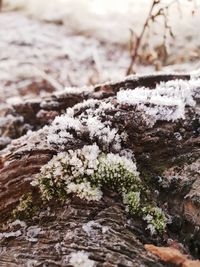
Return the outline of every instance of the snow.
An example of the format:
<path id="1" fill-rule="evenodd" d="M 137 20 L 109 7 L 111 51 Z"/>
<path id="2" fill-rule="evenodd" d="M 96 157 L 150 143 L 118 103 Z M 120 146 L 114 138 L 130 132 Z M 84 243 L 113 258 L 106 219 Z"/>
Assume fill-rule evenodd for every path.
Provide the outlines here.
<path id="1" fill-rule="evenodd" d="M 61 152 L 54 156 L 48 163 L 41 167 L 40 172 L 36 177 L 36 182 L 31 185 L 38 186 L 43 197 L 48 200 L 52 199 L 56 194 L 58 198 L 61 190 L 63 196 L 69 196 L 71 193 L 82 199 L 89 201 L 99 201 L 103 195 L 101 188 L 102 184 L 112 178 L 114 183 L 120 179 L 121 183 L 125 176 L 124 169 L 129 176 L 130 174 L 139 180 L 139 174 L 135 163 L 128 152 L 128 158 L 122 155 L 112 153 L 104 154 L 95 143 L 92 145 L 84 145 L 81 149 L 69 150 L 66 152 Z"/>
<path id="2" fill-rule="evenodd" d="M 69 263 L 74 267 L 93 267 L 95 266 L 95 262 L 94 261 L 89 259 L 88 255 L 89 254 L 83 251 L 78 251 L 76 252 L 72 252 L 69 256 L 70 258 Z"/>
<path id="3" fill-rule="evenodd" d="M 66 93 L 81 91 L 73 88 L 100 83 L 111 80 L 118 80 L 124 78 L 130 59 L 128 46 L 130 35 L 130 27 L 136 32 L 140 31 L 151 1 L 143 0 L 138 1 L 126 0 L 122 1 L 118 0 L 42 0 L 4 0 L 4 10 L 17 10 L 17 12 L 4 12 L 0 14 L 0 24 L 4 25 L 0 30 L 0 78 L 1 96 L 8 104 L 20 103 L 19 95 L 28 96 L 43 95 L 54 90 L 59 92 L 66 88 Z M 169 46 L 168 66 L 162 68 L 163 72 L 175 70 L 190 70 L 199 68 L 198 58 L 200 37 L 197 33 L 200 22 L 199 9 L 199 0 L 195 15 L 191 16 L 193 2 L 182 0 L 180 11 L 175 3 L 171 8 L 169 20 L 177 39 L 169 41 Z M 150 46 L 149 53 L 153 55 L 153 48 L 158 48 L 161 42 L 162 30 L 162 23 L 157 23 L 149 38 L 144 40 Z M 137 65 L 137 73 L 145 73 L 155 71 L 153 66 Z M 47 87 L 42 81 L 46 82 L 51 88 Z M 171 0 L 162 0 L 165 4 Z M 82 87 L 82 92 L 89 89 Z M 187 64 L 192 58 L 193 62 Z M 44 21 L 52 22 L 54 23 L 45 23 Z M 59 22 L 63 25 L 55 24 Z M 187 43 L 187 47 L 183 44 Z"/>
<path id="4" fill-rule="evenodd" d="M 129 58 L 128 50 L 123 49 L 115 44 L 103 44 L 97 39 L 70 33 L 68 27 L 52 24 L 45 23 L 25 17 L 20 13 L 0 13 L 0 24 L 5 26 L 0 28 L 0 76 L 1 98 L 7 99 L 10 98 L 9 103 L 17 102 L 21 101 L 16 97 L 22 94 L 25 98 L 28 92 L 29 96 L 42 95 L 51 92 L 52 88 L 48 88 L 42 81 L 46 81 L 47 84 L 59 92 L 65 89 L 66 93 L 70 93 L 73 87 L 82 87 L 82 92 L 90 90 L 84 86 L 104 82 L 108 80 L 123 77 L 126 69 Z M 97 56 L 98 57 L 98 68 L 97 65 Z M 100 72 L 99 65 L 101 65 L 101 70 Z"/>
<path id="5" fill-rule="evenodd" d="M 18 219 L 9 224 L 10 227 L 17 226 L 18 225 L 22 228 L 26 228 L 27 226 L 25 222 Z"/>
<path id="6" fill-rule="evenodd" d="M 24 238 L 30 242 L 37 242 L 38 240 L 38 236 L 45 232 L 41 230 L 41 228 L 36 225 L 35 226 L 31 226 L 27 227 L 27 225 L 25 222 L 18 219 L 14 221 L 10 223 L 9 222 L 9 227 L 10 231 L 8 232 L 6 232 L 0 233 L 0 240 L 4 238 L 17 237 L 22 236 L 20 237 Z M 14 229 L 16 227 L 20 228 L 20 229 L 16 231 L 12 231 L 13 227 Z"/>
<path id="7" fill-rule="evenodd" d="M 109 165 L 111 166 L 115 164 L 119 164 L 123 165 L 126 169 L 128 171 L 132 173 L 134 173 L 135 176 L 137 176 L 140 174 L 137 172 L 137 168 L 136 165 L 133 161 L 128 158 L 124 157 L 126 156 L 121 156 L 117 154 L 110 153 L 106 155 L 107 156 L 101 159 L 101 163 L 106 164 L 104 165 Z"/>
<path id="8" fill-rule="evenodd" d="M 22 234 L 21 230 L 16 230 L 18 231 L 0 233 L 0 240 L 4 238 L 17 237 L 22 235 Z"/>
<path id="9" fill-rule="evenodd" d="M 104 235 L 109 229 L 109 227 L 105 226 L 103 226 L 97 222 L 94 221 L 90 221 L 88 222 L 84 224 L 83 224 L 82 228 L 86 233 L 88 236 L 92 236 L 92 235 L 95 231 L 95 229 L 100 229 Z"/>
<path id="10" fill-rule="evenodd" d="M 100 200 L 102 196 L 102 193 L 99 187 L 95 187 L 90 184 L 84 177 L 86 177 L 93 174 L 97 167 L 99 163 L 98 158 L 100 151 L 97 145 L 93 144 L 92 146 L 85 146 L 81 149 L 73 150 L 68 150 L 67 152 L 63 152 L 59 153 L 52 158 L 48 163 L 41 168 L 41 173 L 36 177 L 36 181 L 39 181 L 35 185 L 39 184 L 40 186 L 41 192 L 45 198 L 49 199 L 52 197 L 43 183 L 43 179 L 49 180 L 49 184 L 55 183 L 66 191 L 67 194 L 76 193 L 81 199 L 85 199 L 91 201 Z M 77 184 L 77 179 L 79 181 Z"/>
<path id="11" fill-rule="evenodd" d="M 80 121 L 77 119 L 71 117 L 66 114 L 66 115 L 57 116 L 54 120 L 51 127 L 49 129 L 48 142 L 51 143 L 56 143 L 62 145 L 64 145 L 69 139 L 73 139 L 73 135 L 68 131 L 74 130 L 76 133 L 80 133 L 82 131 L 83 127 Z"/>
<path id="12" fill-rule="evenodd" d="M 34 267 L 38 266 L 38 261 L 36 260 L 28 260 L 26 264 L 26 267 Z"/>
<path id="13" fill-rule="evenodd" d="M 83 86 L 78 88 L 76 87 L 65 87 L 64 92 L 68 94 L 79 94 L 84 93 L 91 92 L 93 91 L 93 87 L 91 86 Z M 63 90 L 62 92 L 59 92 L 55 94 L 58 95 L 61 93 L 63 94 Z"/>
<path id="14" fill-rule="evenodd" d="M 95 143 L 95 142 L 105 150 L 112 147 L 114 150 L 119 152 L 121 148 L 121 143 L 127 139 L 126 133 L 119 133 L 119 130 L 117 126 L 113 126 L 111 121 L 108 117 L 113 115 L 107 115 L 108 119 L 107 120 L 103 119 L 105 117 L 105 111 L 108 114 L 115 108 L 111 101 L 102 101 L 90 99 L 76 105 L 72 108 L 67 109 L 66 113 L 60 116 L 56 117 L 52 123 L 48 128 L 48 134 L 47 138 L 49 145 L 59 146 L 61 150 L 65 149 L 66 145 L 72 142 L 73 138 L 78 138 L 82 136 L 89 135 L 90 140 Z M 126 104 L 131 105 L 136 107 L 136 109 L 142 111 L 150 117 L 149 122 L 153 125 L 157 120 L 168 121 L 172 121 L 185 118 L 185 106 L 189 106 L 194 107 L 196 103 L 195 99 L 200 97 L 200 79 L 196 78 L 192 78 L 189 80 L 174 80 L 158 84 L 155 89 L 140 87 L 133 89 L 123 90 L 123 87 L 117 94 L 117 100 L 120 105 Z M 78 115 L 74 115 L 81 110 L 83 111 Z"/>
<path id="15" fill-rule="evenodd" d="M 130 37 L 130 33 L 129 29 L 132 28 L 137 33 L 140 31 L 151 4 L 151 1 L 143 0 L 138 1 L 128 0 L 87 0 L 89 1 L 81 0 L 4 0 L 8 10 L 18 9 L 22 10 L 27 14 L 35 18 L 47 21 L 61 22 L 72 29 L 72 31 L 94 36 L 98 39 L 108 42 L 109 43 L 112 35 L 112 42 L 127 44 Z M 183 39 L 185 40 L 193 35 L 196 36 L 198 43 L 200 37 L 196 35 L 196 31 L 200 22 L 199 11 L 200 0 L 196 0 L 196 6 L 193 1 L 182 0 L 180 5 L 177 4 L 178 1 L 174 1 L 169 10 L 169 17 L 170 24 L 173 28 L 177 37 L 177 46 L 179 47 Z M 158 32 L 162 33 L 162 23 L 157 23 L 154 31 L 156 36 Z M 161 0 L 163 6 L 173 2 L 169 0 Z M 191 15 L 194 5 L 196 8 L 196 12 L 192 17 Z M 187 44 L 191 47 L 191 42 Z"/>
<path id="16" fill-rule="evenodd" d="M 12 97 L 9 97 L 6 101 L 7 104 L 14 105 L 21 104 L 23 102 L 21 98 L 22 97 L 16 96 Z"/>
<path id="17" fill-rule="evenodd" d="M 89 182 L 84 182 L 77 184 L 73 182 L 72 182 L 68 184 L 67 188 L 67 192 L 68 194 L 73 193 L 77 195 L 80 199 L 86 199 L 89 201 L 99 201 L 102 197 L 102 191 L 98 188 L 92 188 Z M 93 174 L 89 172 L 88 175 L 89 175 Z M 93 170 L 90 171 L 93 172 Z"/>
<path id="18" fill-rule="evenodd" d="M 175 138 L 179 141 L 181 141 L 183 138 L 181 134 L 182 133 L 176 132 L 174 132 L 174 134 Z"/>
<path id="19" fill-rule="evenodd" d="M 49 145 L 59 145 L 61 149 L 64 149 L 66 144 L 70 143 L 72 139 L 76 136 L 81 136 L 84 132 L 89 134 L 91 141 L 99 143 L 103 145 L 105 149 L 111 145 L 117 152 L 121 147 L 121 142 L 127 137 L 123 134 L 119 135 L 118 129 L 112 126 L 110 120 L 101 121 L 102 117 L 106 111 L 110 111 L 115 107 L 109 102 L 104 102 L 96 100 L 91 99 L 76 105 L 72 108 L 67 109 L 66 113 L 60 116 L 56 117 L 52 123 L 49 128 L 49 133 L 47 138 Z M 77 117 L 74 115 L 76 110 L 80 110 L 83 109 L 87 111 L 82 113 Z"/>
<path id="20" fill-rule="evenodd" d="M 44 233 L 41 229 L 40 227 L 36 226 L 31 226 L 27 229 L 26 234 L 26 240 L 27 240 L 31 242 L 37 242 L 38 240 L 38 236 L 43 233 Z"/>
<path id="21" fill-rule="evenodd" d="M 174 121 L 178 119 L 185 119 L 185 106 L 195 106 L 196 103 L 194 99 L 195 97 L 199 97 L 200 85 L 200 79 L 190 79 L 189 81 L 179 80 L 170 81 L 166 82 L 167 83 L 162 82 L 156 86 L 154 90 L 148 88 L 142 87 L 137 88 L 133 90 L 122 90 L 117 93 L 117 99 L 120 104 L 124 104 L 135 105 L 138 110 L 143 110 L 147 114 L 151 116 L 156 120 Z"/>

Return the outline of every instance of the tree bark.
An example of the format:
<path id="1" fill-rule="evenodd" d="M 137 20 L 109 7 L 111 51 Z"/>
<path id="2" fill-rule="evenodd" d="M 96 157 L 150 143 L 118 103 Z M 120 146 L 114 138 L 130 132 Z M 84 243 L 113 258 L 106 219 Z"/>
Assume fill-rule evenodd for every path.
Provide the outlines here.
<path id="1" fill-rule="evenodd" d="M 34 99 L 30 99 L 18 104 L 12 105 L 7 105 L 0 110 L 0 115 L 3 119 L 0 118 L 0 133 L 2 137 L 6 138 L 5 142 L 0 143 L 0 149 L 4 148 L 10 143 L 12 139 L 16 139 L 23 135 L 29 130 L 37 130 L 46 125 L 50 123 L 56 116 L 61 114 L 65 112 L 66 108 L 74 106 L 76 104 L 88 99 L 105 99 L 109 97 L 114 96 L 122 87 L 131 89 L 138 87 L 148 87 L 153 88 L 157 83 L 161 82 L 165 82 L 171 80 L 182 79 L 186 80 L 190 79 L 190 75 L 186 74 L 173 74 L 163 75 L 162 74 L 158 75 L 134 76 L 123 81 L 114 83 L 108 83 L 101 85 L 94 86 L 93 88 L 84 88 L 79 92 L 65 92 L 53 93 L 49 95 L 42 98 Z M 45 81 L 43 86 L 45 87 Z"/>
<path id="2" fill-rule="evenodd" d="M 143 249 L 143 244 L 147 243 L 162 244 L 170 244 L 171 238 L 183 243 L 185 252 L 191 253 L 198 258 L 200 254 L 199 233 L 200 219 L 199 207 L 200 199 L 200 176 L 199 171 L 200 145 L 199 126 L 199 95 L 196 96 L 196 107 L 187 106 L 185 118 L 174 121 L 157 121 L 154 125 L 150 125 L 146 122 L 147 118 L 143 111 L 138 110 L 132 106 L 117 104 L 115 94 L 121 87 L 134 89 L 139 86 L 147 86 L 153 90 L 160 81 L 166 81 L 179 78 L 190 80 L 190 75 L 160 75 L 136 78 L 130 78 L 122 82 L 97 86 L 89 91 L 78 93 L 63 93 L 59 95 L 54 94 L 42 100 L 31 101 L 11 107 L 7 112 L 23 118 L 21 125 L 29 124 L 34 131 L 24 136 L 22 131 L 17 137 L 13 134 L 13 142 L 1 151 L 0 170 L 0 220 L 6 224 L 1 228 L 5 231 L 21 231 L 18 237 L 2 238 L 0 252 L 0 266 L 69 266 L 69 253 L 76 251 L 85 251 L 89 253 L 89 258 L 99 266 L 171 266 L 160 262 Z M 160 192 L 159 197 L 155 197 L 156 201 L 171 215 L 171 222 L 164 236 L 151 237 L 146 231 L 141 219 L 131 217 L 125 212 L 125 208 L 118 194 L 105 189 L 103 200 L 91 203 L 74 198 L 65 204 L 52 203 L 48 209 L 42 211 L 40 215 L 29 220 L 26 227 L 9 225 L 6 221 L 22 195 L 32 190 L 30 184 L 42 166 L 50 160 L 52 156 L 60 151 L 59 145 L 47 143 L 47 129 L 41 127 L 49 124 L 55 116 L 63 113 L 67 108 L 90 98 L 98 99 L 100 103 L 112 103 L 115 108 L 99 115 L 101 120 L 109 120 L 113 128 L 117 127 L 120 133 L 126 131 L 128 137 L 127 141 L 122 144 L 123 148 L 131 149 L 134 153 L 142 179 L 146 181 L 152 191 L 156 190 Z M 91 143 L 90 137 L 85 133 L 77 137 L 65 146 L 64 150 L 75 149 Z M 75 117 L 79 118 L 89 108 L 81 105 L 76 108 Z M 35 236 L 30 234 L 33 225 L 41 229 Z M 177 139 L 173 134 L 181 130 L 182 139 Z M 158 183 L 158 176 L 162 178 L 162 183 Z M 89 223 L 90 231 L 84 230 Z M 37 199 L 37 192 L 33 192 Z M 101 146 L 101 142 L 97 145 Z"/>

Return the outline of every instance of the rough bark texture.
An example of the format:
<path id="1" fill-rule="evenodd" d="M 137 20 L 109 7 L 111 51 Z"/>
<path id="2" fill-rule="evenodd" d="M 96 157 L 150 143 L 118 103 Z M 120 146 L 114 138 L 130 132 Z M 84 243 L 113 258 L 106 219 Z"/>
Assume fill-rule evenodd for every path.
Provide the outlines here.
<path id="1" fill-rule="evenodd" d="M 37 130 L 48 123 L 57 115 L 62 113 L 67 107 L 71 107 L 77 103 L 89 98 L 96 98 L 103 102 L 112 102 L 115 106 L 114 110 L 106 112 L 106 119 L 111 120 L 112 126 L 117 126 L 120 132 L 126 131 L 128 135 L 128 141 L 123 144 L 123 148 L 128 148 L 134 151 L 135 156 L 141 176 L 152 190 L 157 190 L 161 193 L 157 199 L 160 206 L 164 208 L 172 217 L 172 221 L 163 237 L 152 238 L 145 230 L 145 226 L 139 218 L 131 218 L 126 213 L 119 196 L 115 193 L 106 190 L 102 201 L 95 203 L 88 203 L 74 198 L 68 203 L 64 205 L 52 203 L 49 209 L 44 208 L 40 215 L 29 220 L 26 227 L 22 229 L 19 238 L 5 238 L 1 239 L 0 256 L 0 266 L 69 266 L 68 257 L 71 252 L 83 250 L 89 252 L 89 258 L 95 261 L 98 266 L 171 266 L 160 262 L 145 251 L 143 243 L 170 244 L 172 238 L 184 244 L 183 251 L 199 258 L 200 253 L 200 234 L 199 230 L 200 224 L 200 215 L 199 211 L 200 201 L 200 178 L 199 171 L 200 145 L 199 126 L 199 99 L 196 99 L 197 104 L 195 108 L 186 107 L 186 119 L 173 122 L 157 121 L 153 127 L 147 124 L 143 113 L 129 106 L 120 106 L 116 104 L 115 94 L 121 88 L 134 88 L 138 86 L 147 86 L 153 89 L 158 82 L 177 78 L 190 79 L 189 75 L 176 76 L 172 75 L 161 75 L 128 79 L 123 82 L 98 86 L 87 92 L 72 94 L 51 95 L 43 100 L 30 101 L 13 107 L 5 112 L 12 111 L 14 115 L 23 117 L 21 125 L 29 124 L 35 131 L 16 139 L 15 138 L 23 135 L 23 131 L 13 135 L 13 141 L 1 152 L 0 171 L 0 222 L 5 222 L 13 208 L 15 208 L 21 196 L 31 190 L 30 182 L 39 171 L 41 166 L 48 162 L 51 157 L 58 152 L 60 148 L 47 143 L 46 129 Z M 90 138 L 85 134 L 74 139 L 71 143 L 66 145 L 65 149 L 75 149 L 91 143 Z M 33 225 L 41 228 L 36 236 L 31 236 L 30 231 Z M 7 224 L 2 228 L 6 231 L 15 231 L 19 228 Z M 91 221 L 93 221 L 89 234 L 82 226 Z M 77 119 L 85 110 L 81 107 L 76 112 Z M 181 141 L 174 137 L 174 133 L 181 131 Z M 162 176 L 163 183 L 158 183 L 158 177 Z M 33 192 L 36 198 L 38 193 Z"/>
<path id="2" fill-rule="evenodd" d="M 95 99 L 104 99 L 115 95 L 122 87 L 131 89 L 140 86 L 147 86 L 152 88 L 158 83 L 162 81 L 164 82 L 181 78 L 181 79 L 188 80 L 190 77 L 190 75 L 184 74 L 174 74 L 164 75 L 155 75 L 139 76 L 131 78 L 127 78 L 125 81 L 114 83 L 109 83 L 101 85 L 96 86 L 92 88 L 87 88 L 83 89 L 81 93 L 72 93 L 64 92 L 54 93 L 49 95 L 42 98 L 26 100 L 26 101 L 18 104 L 12 105 L 4 105 L 0 110 L 0 115 L 2 119 L 0 117 L 0 131 L 1 137 L 6 137 L 4 140 L 0 138 L 0 149 L 2 149 L 10 143 L 12 139 L 16 139 L 24 134 L 29 130 L 38 130 L 43 126 L 50 123 L 56 116 L 65 112 L 66 108 L 74 106 L 76 104 L 88 99 L 94 98 Z M 44 81 L 42 88 L 48 87 L 46 86 Z"/>

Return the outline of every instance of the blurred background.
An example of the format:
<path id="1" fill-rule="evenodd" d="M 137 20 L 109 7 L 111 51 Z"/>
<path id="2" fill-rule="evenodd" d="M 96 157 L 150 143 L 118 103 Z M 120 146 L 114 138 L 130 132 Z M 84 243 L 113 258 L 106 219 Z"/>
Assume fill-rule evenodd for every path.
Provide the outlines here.
<path id="1" fill-rule="evenodd" d="M 86 85 L 92 85 L 112 80 L 123 79 L 127 74 L 138 73 L 151 73 L 157 71 L 167 73 L 175 71 L 182 72 L 197 71 L 200 67 L 199 57 L 200 53 L 200 0 L 177 0 L 173 1 L 165 0 L 32 0 L 2 0 L 1 4 L 0 21 L 0 101 L 10 103 L 20 102 L 24 98 L 46 94 L 55 90 L 60 91 L 67 87 L 80 87 Z"/>

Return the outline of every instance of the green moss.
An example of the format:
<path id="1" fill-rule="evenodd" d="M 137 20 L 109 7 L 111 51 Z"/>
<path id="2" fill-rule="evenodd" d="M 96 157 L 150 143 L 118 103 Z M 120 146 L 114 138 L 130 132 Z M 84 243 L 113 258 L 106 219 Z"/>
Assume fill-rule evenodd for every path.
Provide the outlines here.
<path id="1" fill-rule="evenodd" d="M 107 164 L 104 160 L 103 163 L 100 158 L 100 162 L 98 168 L 91 177 L 87 177 L 93 184 L 103 186 L 107 186 L 111 189 L 116 190 L 121 193 L 126 192 L 128 192 L 132 190 L 136 191 L 141 189 L 142 185 L 138 175 L 128 170 L 124 164 L 120 162 L 114 163 L 111 165 Z"/>
<path id="2" fill-rule="evenodd" d="M 30 192 L 26 194 L 25 194 L 21 197 L 19 201 L 19 205 L 13 211 L 13 216 L 15 219 L 19 219 L 23 220 L 26 219 L 30 219 L 37 213 L 38 209 L 36 205 L 35 206 L 33 202 L 32 193 Z"/>
<path id="3" fill-rule="evenodd" d="M 40 188 L 43 193 L 42 195 L 44 200 L 49 199 L 47 200 L 54 199 L 65 200 L 67 196 L 65 189 L 65 185 L 64 182 L 56 183 L 53 182 L 53 180 L 54 180 L 52 175 L 48 176 L 49 177 L 44 176 L 40 178 Z"/>
<path id="4" fill-rule="evenodd" d="M 164 212 L 159 208 L 141 199 L 140 194 L 141 196 L 141 192 L 134 192 L 132 191 L 124 195 L 124 202 L 127 206 L 127 210 L 133 215 L 136 215 L 142 217 L 145 222 L 146 220 L 147 226 L 147 230 L 148 228 L 153 235 L 155 231 L 161 233 L 166 229 L 166 218 Z"/>
<path id="5" fill-rule="evenodd" d="M 163 232 L 166 226 L 166 219 L 162 210 L 153 205 L 148 192 L 143 181 L 139 177 L 135 163 L 129 158 L 122 157 L 113 153 L 105 154 L 100 152 L 92 154 L 90 154 L 92 146 L 88 146 L 81 149 L 65 153 L 61 153 L 56 156 L 46 165 L 42 169 L 38 177 L 38 184 L 43 198 L 48 200 L 53 199 L 58 200 L 62 200 L 67 198 L 69 194 L 75 194 L 82 199 L 90 200 L 99 200 L 102 195 L 101 189 L 106 187 L 119 193 L 122 197 L 127 209 L 132 215 L 136 215 L 142 217 L 147 223 L 147 228 L 149 228 L 152 233 L 154 228 L 157 232 Z M 86 151 L 86 156 L 82 151 Z"/>
<path id="6" fill-rule="evenodd" d="M 164 213 L 160 208 L 153 206 L 147 205 L 149 206 L 146 206 L 141 209 L 143 216 L 144 220 L 146 220 L 148 224 L 148 225 L 152 226 L 159 232 L 163 232 L 165 230 L 166 226 L 166 218 Z"/>
<path id="7" fill-rule="evenodd" d="M 140 212 L 141 203 L 140 203 L 141 201 L 140 196 L 140 192 L 136 192 L 132 191 L 125 194 L 124 193 L 123 200 L 126 205 L 127 203 L 128 211 L 131 212 L 132 214 L 136 214 Z"/>

